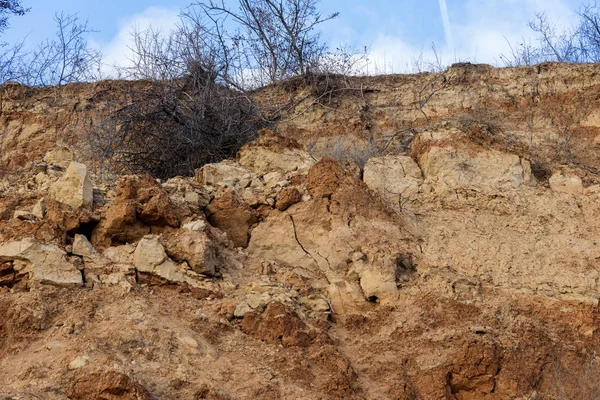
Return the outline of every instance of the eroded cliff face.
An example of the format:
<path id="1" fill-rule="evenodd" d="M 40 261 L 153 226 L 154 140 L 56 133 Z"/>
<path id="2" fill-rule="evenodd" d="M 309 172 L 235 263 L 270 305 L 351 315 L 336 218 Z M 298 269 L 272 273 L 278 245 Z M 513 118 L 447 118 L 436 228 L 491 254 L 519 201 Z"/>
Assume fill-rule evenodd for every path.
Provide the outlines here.
<path id="1" fill-rule="evenodd" d="M 55 89 L 52 101 L 41 91 L 15 86 L 5 87 L 1 120 L 3 173 L 0 212 L 0 393 L 10 398 L 135 399 L 169 398 L 404 399 L 537 399 L 594 398 L 600 394 L 597 356 L 600 241 L 600 189 L 597 171 L 597 66 L 550 65 L 517 69 L 494 69 L 483 66 L 453 66 L 443 75 L 397 76 L 347 80 L 345 89 L 360 87 L 360 92 L 323 101 L 314 86 L 282 85 L 255 93 L 264 108 L 286 108 L 275 132 L 264 129 L 257 140 L 240 149 L 237 159 L 204 166 L 192 177 L 177 177 L 161 183 L 149 176 L 120 176 L 113 184 L 99 181 L 79 128 L 98 122 L 112 97 L 122 98 L 116 81 Z M 433 79 L 435 93 L 427 103 L 421 102 Z"/>

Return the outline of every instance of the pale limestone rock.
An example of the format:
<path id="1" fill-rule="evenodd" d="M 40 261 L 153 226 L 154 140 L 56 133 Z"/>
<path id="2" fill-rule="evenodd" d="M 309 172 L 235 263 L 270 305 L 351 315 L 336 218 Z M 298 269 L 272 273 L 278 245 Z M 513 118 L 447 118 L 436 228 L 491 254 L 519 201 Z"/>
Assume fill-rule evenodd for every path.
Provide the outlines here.
<path id="1" fill-rule="evenodd" d="M 421 170 L 417 164 L 411 157 L 405 156 L 385 156 L 370 158 L 364 168 L 363 179 L 369 188 L 380 194 L 390 206 L 395 207 L 404 200 L 413 198 L 419 193 L 419 187 L 423 182 Z"/>
<path id="2" fill-rule="evenodd" d="M 206 230 L 207 226 L 205 221 L 203 220 L 195 220 L 182 225 L 182 229 L 186 230 L 199 232 L 203 232 Z"/>
<path id="3" fill-rule="evenodd" d="M 45 198 L 40 198 L 33 207 L 32 212 L 32 214 L 36 216 L 37 218 L 41 220 L 45 218 L 46 208 L 46 202 Z"/>
<path id="4" fill-rule="evenodd" d="M 95 250 L 89 241 L 86 236 L 80 234 L 76 234 L 74 238 L 73 245 L 72 253 L 76 255 L 84 257 L 88 257 L 92 256 L 96 253 Z"/>
<path id="5" fill-rule="evenodd" d="M 73 156 L 72 152 L 68 149 L 64 147 L 59 147 L 49 150 L 45 155 L 43 161 L 50 165 L 54 165 L 63 168 L 67 168 L 73 160 Z"/>
<path id="6" fill-rule="evenodd" d="M 93 199 L 93 187 L 85 165 L 77 162 L 71 162 L 64 175 L 50 187 L 50 196 L 57 201 L 68 205 L 76 209 L 82 208 L 89 209 L 92 207 Z"/>
<path id="7" fill-rule="evenodd" d="M 115 246 L 110 247 L 103 251 L 102 255 L 116 264 L 133 264 L 133 255 L 135 251 L 136 247 L 130 244 Z"/>
<path id="8" fill-rule="evenodd" d="M 134 265 L 139 271 L 146 272 L 154 272 L 156 268 L 167 260 L 167 255 L 162 245 L 159 240 L 159 237 L 154 235 L 147 235 L 142 238 L 138 244 L 134 253 L 133 258 Z"/>
<path id="9" fill-rule="evenodd" d="M 276 171 L 281 174 L 285 174 L 289 172 L 296 171 L 304 174 L 317 162 L 312 158 L 308 152 L 300 149 L 283 149 L 279 151 L 275 151 L 271 148 L 259 146 L 243 147 L 238 154 L 239 163 L 244 167 L 257 174 L 262 175 Z"/>
<path id="10" fill-rule="evenodd" d="M 379 268 L 364 268 L 360 274 L 360 285 L 365 298 L 371 301 L 376 299 L 382 304 L 390 303 L 397 298 L 398 292 L 395 280 L 394 272 Z"/>
<path id="11" fill-rule="evenodd" d="M 578 176 L 571 170 L 569 168 L 563 167 L 554 172 L 549 180 L 550 187 L 552 191 L 559 193 L 566 193 L 574 195 L 578 195 L 583 193 L 584 189 L 582 181 L 580 177 Z"/>
<path id="12" fill-rule="evenodd" d="M 133 264 L 137 271 L 151 273 L 170 281 L 175 282 L 189 282 L 191 280 L 186 276 L 185 272 L 187 265 L 184 263 L 180 265 L 168 258 L 164 248 L 160 241 L 158 236 L 152 235 L 147 235 L 140 240 L 133 255 Z"/>
<path id="13" fill-rule="evenodd" d="M 26 220 L 31 221 L 36 219 L 37 217 L 32 213 L 27 211 L 21 210 L 15 210 L 13 214 L 13 218 L 21 220 Z"/>
<path id="14" fill-rule="evenodd" d="M 35 239 L 27 238 L 20 241 L 12 241 L 0 245 L 0 262 L 13 261 L 15 270 L 23 274 L 28 274 L 29 280 L 37 283 L 68 287 L 75 286 L 82 286 L 83 282 L 81 272 L 72 264 L 67 261 L 67 254 L 57 246 L 48 244 L 44 244 Z"/>
<path id="15" fill-rule="evenodd" d="M 247 180 L 251 179 L 251 173 L 234 161 L 226 160 L 219 163 L 207 164 L 195 171 L 195 177 L 196 181 L 204 185 L 233 187 L 242 179 Z"/>
<path id="16" fill-rule="evenodd" d="M 90 358 L 88 355 L 82 355 L 84 356 L 79 356 L 74 359 L 70 362 L 68 366 L 69 370 L 76 370 L 81 368 L 89 364 Z"/>
<path id="17" fill-rule="evenodd" d="M 482 191 L 517 188 L 521 185 L 530 185 L 532 181 L 531 170 L 528 161 L 524 162 L 519 156 L 490 149 L 481 148 L 476 151 L 468 149 L 434 146 L 419 156 L 419 164 L 427 181 L 431 182 L 436 190 L 445 191 L 460 188 L 472 188 Z"/>

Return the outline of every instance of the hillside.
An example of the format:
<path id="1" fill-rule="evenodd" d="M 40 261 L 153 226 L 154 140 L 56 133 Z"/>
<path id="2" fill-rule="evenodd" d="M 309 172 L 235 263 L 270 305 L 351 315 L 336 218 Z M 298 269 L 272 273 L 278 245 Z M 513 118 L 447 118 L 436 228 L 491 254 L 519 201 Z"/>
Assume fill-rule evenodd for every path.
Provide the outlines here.
<path id="1" fill-rule="evenodd" d="M 110 81 L 40 89 L 7 83 L 0 94 L 0 395 L 12 399 L 546 399 L 597 398 L 600 394 L 598 302 L 600 295 L 600 65 L 543 64 L 533 67 L 498 69 L 485 65 L 455 64 L 443 73 L 370 77 L 304 76 L 257 90 L 252 95 L 261 110 L 276 122 L 231 159 L 199 168 L 193 176 L 160 180 L 115 169 L 100 176 L 101 155 L 89 142 L 115 108 L 129 100 L 131 87 L 144 88 L 151 83 Z"/>

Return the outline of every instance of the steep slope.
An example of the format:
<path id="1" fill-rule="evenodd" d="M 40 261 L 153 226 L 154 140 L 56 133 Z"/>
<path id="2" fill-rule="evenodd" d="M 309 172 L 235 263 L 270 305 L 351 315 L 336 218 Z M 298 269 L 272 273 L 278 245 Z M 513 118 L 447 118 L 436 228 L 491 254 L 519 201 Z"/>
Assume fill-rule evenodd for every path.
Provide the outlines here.
<path id="1" fill-rule="evenodd" d="M 600 193 L 597 152 L 597 65 L 550 65 L 506 70 L 474 65 L 455 65 L 443 74 L 362 78 L 331 77 L 332 81 L 292 81 L 254 93 L 264 109 L 280 113 L 276 131 L 263 130 L 258 139 L 241 149 L 236 159 L 201 167 L 194 177 L 177 177 L 161 183 L 148 176 L 121 176 L 113 183 L 99 182 L 81 128 L 95 124 L 124 91 L 116 81 L 43 90 L 6 86 L 2 103 L 3 172 L 0 211 L 0 392 L 6 398 L 89 399 L 254 398 L 291 399 L 535 399 L 596 398 L 600 393 L 598 359 L 598 299 L 600 295 Z"/>

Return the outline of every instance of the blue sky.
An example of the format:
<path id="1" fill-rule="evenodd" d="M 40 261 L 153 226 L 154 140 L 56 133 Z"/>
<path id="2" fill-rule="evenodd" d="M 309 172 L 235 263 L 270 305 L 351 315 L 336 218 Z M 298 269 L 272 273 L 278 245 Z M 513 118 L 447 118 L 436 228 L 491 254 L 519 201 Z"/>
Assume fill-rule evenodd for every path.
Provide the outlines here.
<path id="1" fill-rule="evenodd" d="M 340 11 L 339 17 L 323 26 L 324 36 L 332 47 L 345 42 L 358 48 L 370 46 L 372 63 L 377 72 L 388 73 L 405 71 L 413 58 L 422 53 L 425 58 L 431 58 L 431 42 L 435 43 L 445 62 L 466 61 L 495 63 L 498 59 L 498 54 L 508 52 L 507 38 L 512 44 L 524 37 L 532 37 L 526 23 L 533 18 L 536 12 L 546 11 L 552 19 L 565 26 L 572 24 L 576 21 L 576 12 L 585 2 L 578 0 L 346 0 L 321 0 L 320 8 L 324 14 Z M 107 63 L 121 63 L 125 61 L 131 26 L 145 27 L 151 24 L 166 29 L 176 23 L 179 9 L 189 4 L 191 0 L 23 0 L 23 5 L 32 9 L 25 17 L 14 17 L 10 19 L 11 29 L 5 33 L 4 40 L 11 42 L 27 35 L 27 44 L 34 44 L 53 34 L 54 28 L 52 17 L 55 12 L 78 13 L 82 19 L 89 19 L 90 26 L 100 31 L 90 36 L 90 43 L 104 52 Z"/>

